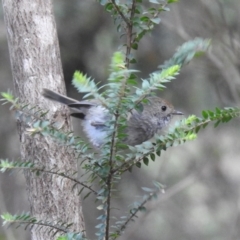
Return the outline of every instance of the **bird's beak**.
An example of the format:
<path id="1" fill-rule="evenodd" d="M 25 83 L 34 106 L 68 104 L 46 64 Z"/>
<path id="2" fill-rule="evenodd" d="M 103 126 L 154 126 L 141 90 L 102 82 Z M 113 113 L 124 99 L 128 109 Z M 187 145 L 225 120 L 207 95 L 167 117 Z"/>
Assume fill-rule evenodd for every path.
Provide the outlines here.
<path id="1" fill-rule="evenodd" d="M 172 113 L 174 115 L 184 115 L 182 112 L 174 110 Z"/>

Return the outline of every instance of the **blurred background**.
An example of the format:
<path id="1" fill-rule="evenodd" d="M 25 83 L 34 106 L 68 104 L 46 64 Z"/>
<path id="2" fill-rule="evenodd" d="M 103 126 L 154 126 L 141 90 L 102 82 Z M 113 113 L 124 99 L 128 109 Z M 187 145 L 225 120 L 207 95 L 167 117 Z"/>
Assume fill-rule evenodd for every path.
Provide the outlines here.
<path id="1" fill-rule="evenodd" d="M 125 172 L 119 186 L 121 192 L 114 200 L 113 207 L 120 210 L 115 210 L 116 215 L 124 215 L 132 201 L 139 200 L 138 196 L 144 195 L 140 187 L 152 187 L 152 180 L 158 181 L 166 186 L 166 193 L 159 195 L 158 199 L 150 202 L 146 205 L 147 211 L 140 214 L 138 219 L 128 227 L 125 233 L 120 239 L 143 240 L 240 240 L 240 122 L 239 118 L 225 124 L 221 124 L 216 130 L 212 125 L 200 132 L 198 139 L 180 146 L 168 149 L 161 157 L 147 167 L 143 167 L 139 170 L 134 169 L 132 174 Z M 187 115 L 194 114 L 200 116 L 202 110 L 228 106 L 240 106 L 240 0 L 182 0 L 178 3 L 170 5 L 170 12 L 161 13 L 161 23 L 141 41 L 136 57 L 139 63 L 131 67 L 141 70 L 139 77 L 146 77 L 162 63 L 173 55 L 177 47 L 186 41 L 197 37 L 212 38 L 212 48 L 210 52 L 194 60 L 188 65 L 183 68 L 177 79 L 168 84 L 166 90 L 158 93 Z M 95 0 L 53 0 L 58 31 L 62 60 L 68 95 L 78 98 L 80 97 L 70 84 L 75 70 L 79 70 L 91 76 L 102 83 L 107 79 L 109 62 L 113 53 L 122 42 L 114 26 L 112 18 Z M 21 171 L 13 174 L 5 173 L 0 175 L 0 212 L 20 213 L 29 210 L 25 180 Z M 14 117 L 6 105 L 0 107 L 0 158 L 16 159 L 20 156 L 19 149 L 19 142 Z M 6 91 L 13 88 L 7 42 L 2 10 L 0 5 L 0 91 Z M 88 198 L 83 204 L 87 232 L 91 239 L 95 239 L 95 233 L 96 217 L 101 213 L 95 209 L 96 204 L 93 198 Z M 29 240 L 29 232 L 22 229 L 0 228 L 0 240 Z"/>

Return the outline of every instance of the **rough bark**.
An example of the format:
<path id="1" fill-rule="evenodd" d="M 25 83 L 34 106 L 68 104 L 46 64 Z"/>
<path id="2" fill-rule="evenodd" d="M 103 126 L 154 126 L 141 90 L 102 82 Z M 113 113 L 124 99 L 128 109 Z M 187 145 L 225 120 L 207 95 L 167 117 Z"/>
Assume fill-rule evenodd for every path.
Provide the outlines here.
<path id="1" fill-rule="evenodd" d="M 49 117 L 55 120 L 62 121 L 65 130 L 70 130 L 71 128 L 67 111 L 63 107 L 44 99 L 41 95 L 42 88 L 49 88 L 64 94 L 65 90 L 56 29 L 53 13 L 51 0 L 2 0 L 10 55 L 12 72 L 15 91 L 21 102 L 29 103 L 33 105 L 37 105 L 41 108 L 50 110 Z M 60 177 L 44 173 L 37 177 L 35 173 L 28 172 L 26 175 L 32 215 L 38 219 L 54 221 L 59 220 L 66 222 L 73 222 L 72 230 L 81 231 L 84 229 L 84 224 L 80 200 L 78 196 L 71 191 L 72 183 L 68 180 L 64 179 Z M 32 136 L 27 133 L 25 123 L 19 122 L 18 127 L 21 145 L 21 157 L 23 161 L 29 160 L 42 165 L 49 169 L 57 168 L 63 171 L 77 169 L 77 164 L 72 153 L 65 147 L 60 146 L 51 139 L 38 135 Z M 37 240 L 53 239 L 45 228 L 40 229 L 32 228 L 32 239 Z"/>

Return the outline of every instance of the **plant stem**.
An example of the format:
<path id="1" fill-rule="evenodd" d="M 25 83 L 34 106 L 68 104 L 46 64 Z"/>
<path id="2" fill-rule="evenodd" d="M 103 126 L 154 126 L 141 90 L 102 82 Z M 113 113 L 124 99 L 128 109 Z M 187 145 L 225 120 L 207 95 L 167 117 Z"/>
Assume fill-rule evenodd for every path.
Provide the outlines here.
<path id="1" fill-rule="evenodd" d="M 118 128 L 118 123 L 119 115 L 118 110 L 121 106 L 121 101 L 125 94 L 126 82 L 126 78 L 124 82 L 123 80 L 122 86 L 121 93 L 120 93 L 118 105 L 116 109 L 115 117 L 114 130 L 112 136 L 110 155 L 109 167 L 110 165 L 109 174 L 107 180 L 108 195 L 107 196 L 106 222 L 105 233 L 105 239 L 108 240 L 109 238 L 110 213 L 111 198 L 112 178 L 114 174 L 112 173 L 113 167 L 113 159 L 116 150 L 115 139 Z M 129 68 L 130 61 L 129 59 L 129 55 L 131 51 L 132 35 L 132 20 L 134 16 L 135 10 L 135 0 L 133 0 L 131 11 L 130 19 L 127 19 L 120 9 L 119 8 L 115 1 L 116 0 L 112 0 L 112 2 L 116 10 L 123 19 L 126 24 L 127 30 L 127 44 L 126 51 L 125 64 L 126 68 Z"/>
<path id="2" fill-rule="evenodd" d="M 126 219 L 126 221 L 118 228 L 120 229 L 115 232 L 120 235 L 124 230 L 130 221 L 135 217 L 136 217 L 136 214 L 143 208 L 145 204 L 153 198 L 154 194 L 156 194 L 156 192 L 152 192 L 154 193 L 150 193 L 148 197 L 144 200 L 142 202 L 139 206 L 132 211 L 131 212 L 130 216 Z M 112 239 L 114 239 L 118 238 L 116 237 L 114 238 Z"/>
<path id="3" fill-rule="evenodd" d="M 113 158 L 115 154 L 116 149 L 115 140 L 116 135 L 118 126 L 118 122 L 119 114 L 117 113 L 116 112 L 115 117 L 114 130 L 112 136 L 112 142 L 110 152 L 110 156 L 109 163 L 110 167 L 108 176 L 107 181 L 107 187 L 108 191 L 107 200 L 106 220 L 105 235 L 105 239 L 108 240 L 109 238 L 110 217 L 110 211 L 111 197 L 112 179 L 113 173 L 112 175 L 113 163 Z M 118 109 L 120 105 L 120 101 L 119 100 L 119 105 L 117 106 L 117 110 Z"/>
<path id="4" fill-rule="evenodd" d="M 131 25 L 130 21 L 128 19 L 122 12 L 116 3 L 115 0 L 111 0 L 112 3 L 114 7 L 119 14 L 122 18 L 124 22 L 125 22 L 127 26 Z"/>
<path id="5" fill-rule="evenodd" d="M 125 60 L 126 64 L 126 68 L 129 68 L 130 62 L 129 56 L 131 52 L 132 39 L 133 33 L 132 35 L 133 27 L 132 21 L 135 13 L 135 9 L 136 5 L 135 4 L 135 0 L 133 0 L 132 5 L 130 19 L 129 24 L 127 24 L 127 38 L 126 43 L 127 41 L 126 52 L 126 56 Z"/>

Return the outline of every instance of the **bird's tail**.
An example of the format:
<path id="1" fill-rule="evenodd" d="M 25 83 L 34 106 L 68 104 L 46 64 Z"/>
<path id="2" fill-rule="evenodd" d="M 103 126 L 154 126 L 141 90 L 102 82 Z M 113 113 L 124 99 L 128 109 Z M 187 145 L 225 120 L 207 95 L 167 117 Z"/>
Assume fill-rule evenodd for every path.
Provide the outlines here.
<path id="1" fill-rule="evenodd" d="M 68 105 L 76 103 L 78 103 L 78 101 L 74 99 L 70 98 L 55 92 L 51 90 L 47 89 L 44 88 L 42 94 L 45 97 L 51 100 L 62 103 L 63 104 Z"/>

